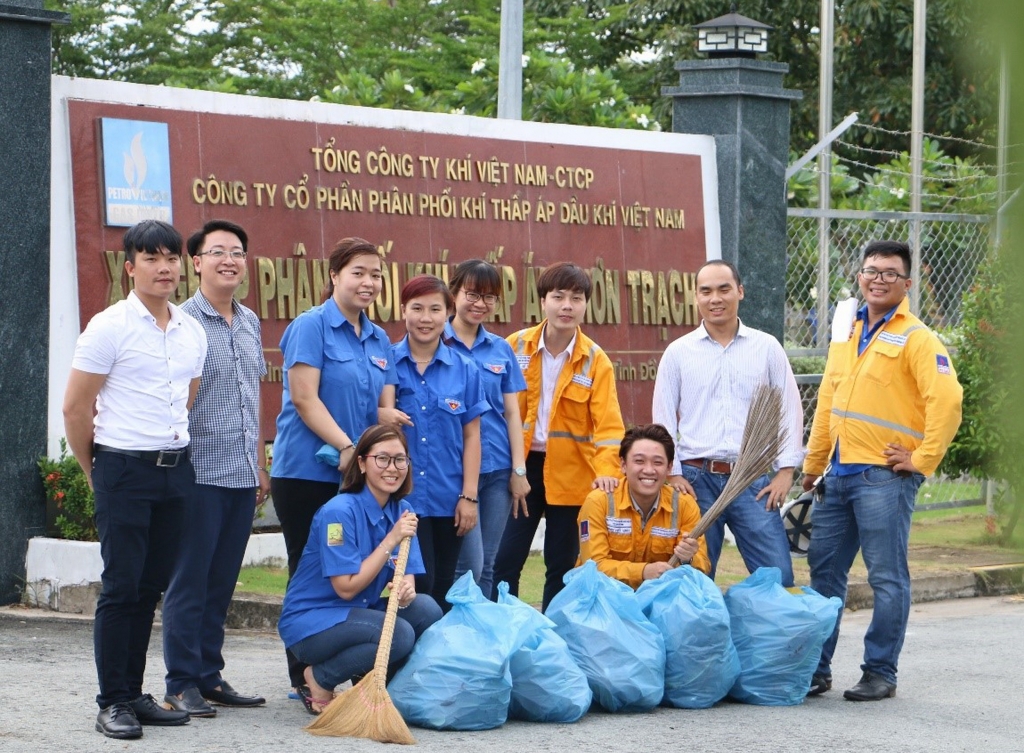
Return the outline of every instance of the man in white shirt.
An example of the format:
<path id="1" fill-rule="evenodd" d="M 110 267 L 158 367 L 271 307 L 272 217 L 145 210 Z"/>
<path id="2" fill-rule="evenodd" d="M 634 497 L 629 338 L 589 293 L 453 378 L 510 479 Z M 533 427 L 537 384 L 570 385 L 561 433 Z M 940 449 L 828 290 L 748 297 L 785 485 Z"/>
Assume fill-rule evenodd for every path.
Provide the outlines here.
<path id="1" fill-rule="evenodd" d="M 77 342 L 63 408 L 68 443 L 95 493 L 95 514 L 103 562 L 102 585 L 94 621 L 94 650 L 99 682 L 97 730 L 111 738 L 132 739 L 142 737 L 142 724 L 172 726 L 188 723 L 188 713 L 159 707 L 152 696 L 141 691 L 156 603 L 167 586 L 184 527 L 183 505 L 195 482 L 189 455 L 188 409 L 196 395 L 208 344 L 203 327 L 168 301 L 180 282 L 182 238 L 168 223 L 147 219 L 124 232 L 125 269 L 135 285 L 128 298 L 95 315 Z"/>
<path id="2" fill-rule="evenodd" d="M 742 325 L 737 312 L 744 293 L 738 271 L 729 261 L 708 261 L 696 274 L 696 301 L 703 321 L 698 328 L 670 344 L 661 359 L 656 378 L 652 411 L 653 421 L 674 430 L 677 451 L 669 484 L 695 496 L 703 514 L 711 507 L 728 481 L 739 451 L 744 426 L 756 387 L 766 383 L 781 388 L 783 393 L 783 421 L 788 436 L 773 476 L 764 475 L 753 483 L 727 509 L 705 535 L 714 576 L 724 537 L 724 526 L 728 524 L 749 572 L 765 565 L 780 568 L 784 586 L 793 586 L 793 574 L 788 542 L 778 509 L 785 501 L 793 482 L 794 469 L 802 460 L 803 416 L 797 384 L 783 349 L 771 335 Z"/>

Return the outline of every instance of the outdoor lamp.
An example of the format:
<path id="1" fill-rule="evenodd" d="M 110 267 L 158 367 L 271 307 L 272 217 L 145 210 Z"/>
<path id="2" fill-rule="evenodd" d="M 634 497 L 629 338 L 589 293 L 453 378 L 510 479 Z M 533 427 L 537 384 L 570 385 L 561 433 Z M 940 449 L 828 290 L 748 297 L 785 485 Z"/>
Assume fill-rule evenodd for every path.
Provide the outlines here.
<path id="1" fill-rule="evenodd" d="M 737 57 L 754 58 L 757 53 L 767 52 L 767 43 L 768 31 L 773 27 L 736 13 L 736 3 L 733 3 L 729 14 L 693 26 L 698 32 L 698 51 L 707 53 L 709 58 L 724 57 Z"/>

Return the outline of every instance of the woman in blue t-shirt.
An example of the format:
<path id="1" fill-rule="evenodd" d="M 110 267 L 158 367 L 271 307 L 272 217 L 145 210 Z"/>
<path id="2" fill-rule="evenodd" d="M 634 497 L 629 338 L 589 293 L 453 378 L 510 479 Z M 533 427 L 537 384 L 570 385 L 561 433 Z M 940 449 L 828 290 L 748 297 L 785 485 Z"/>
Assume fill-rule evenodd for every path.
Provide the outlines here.
<path id="1" fill-rule="evenodd" d="M 359 237 L 339 240 L 329 258 L 329 282 L 325 302 L 303 313 L 288 325 L 281 342 L 284 371 L 282 409 L 278 417 L 271 474 L 272 499 L 286 544 L 289 574 L 295 573 L 315 512 L 338 492 L 341 470 L 352 458 L 355 446 L 366 427 L 394 420 L 382 406 L 394 406 L 395 373 L 390 354 L 390 342 L 383 329 L 369 320 L 366 311 L 381 291 L 382 262 L 377 247 Z M 289 654 L 288 663 L 292 685 L 304 696 L 303 667 Z M 340 451 L 339 465 L 319 463 L 315 455 L 325 443 Z"/>
<path id="2" fill-rule="evenodd" d="M 346 471 L 341 492 L 315 514 L 306 546 L 286 592 L 278 628 L 285 645 L 305 664 L 304 679 L 311 692 L 302 698 L 309 713 L 318 714 L 332 700 L 334 687 L 369 671 L 373 667 L 386 612 L 387 599 L 381 596 L 385 588 L 397 589 L 399 609 L 389 660 L 389 675 L 407 657 L 421 633 L 441 617 L 441 610 L 429 595 L 417 594 L 413 577 L 424 570 L 417 540 L 413 538 L 405 577 L 397 583 L 392 582 L 398 546 L 405 537 L 416 537 L 418 518 L 404 498 L 411 489 L 410 457 L 402 431 L 392 426 L 374 426 L 363 432 Z"/>
<path id="3" fill-rule="evenodd" d="M 393 358 L 398 377 L 397 406 L 413 462 L 413 490 L 407 499 L 420 518 L 419 537 L 426 573 L 417 579 L 417 590 L 431 594 L 443 609 L 448 609 L 444 598 L 453 581 L 463 536 L 477 524 L 478 482 L 481 455 L 480 416 L 488 410 L 476 366 L 444 343 L 442 337 L 454 301 L 444 281 L 431 275 L 420 275 L 407 281 L 400 294 L 407 335 L 392 347 Z"/>
<path id="4" fill-rule="evenodd" d="M 471 259 L 458 264 L 448 286 L 454 298 L 454 314 L 445 328 L 445 342 L 459 353 L 474 361 L 478 367 L 483 391 L 490 408 L 481 418 L 482 455 L 478 491 L 479 503 L 479 525 L 464 536 L 455 578 L 471 570 L 484 595 L 493 599 L 493 571 L 495 559 L 513 502 L 525 509 L 525 499 L 530 489 L 526 474 L 522 425 L 517 394 L 527 387 L 512 347 L 502 337 L 487 331 L 482 323 L 491 319 L 499 302 L 502 288 L 500 273 L 494 265 L 479 259 Z"/>

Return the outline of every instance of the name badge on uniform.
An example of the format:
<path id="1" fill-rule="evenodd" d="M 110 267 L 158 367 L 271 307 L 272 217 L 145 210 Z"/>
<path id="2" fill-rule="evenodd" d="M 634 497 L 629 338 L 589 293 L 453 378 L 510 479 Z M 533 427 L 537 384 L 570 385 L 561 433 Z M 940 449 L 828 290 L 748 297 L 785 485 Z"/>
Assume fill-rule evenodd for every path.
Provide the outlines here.
<path id="1" fill-rule="evenodd" d="M 579 523 L 579 534 L 581 542 L 589 541 L 589 520 L 584 520 Z"/>
<path id="2" fill-rule="evenodd" d="M 571 380 L 572 382 L 583 386 L 587 388 L 592 388 L 593 383 L 593 379 L 580 374 L 574 374 Z"/>
<path id="3" fill-rule="evenodd" d="M 610 534 L 620 534 L 631 535 L 632 531 L 632 521 L 628 518 L 623 518 L 607 517 L 606 520 L 607 529 Z"/>
<path id="4" fill-rule="evenodd" d="M 665 528 L 659 527 L 651 527 L 651 535 L 655 537 L 675 539 L 679 534 L 678 529 Z"/>
<path id="5" fill-rule="evenodd" d="M 907 335 L 900 335 L 884 331 L 879 333 L 878 337 L 878 341 L 896 345 L 901 347 L 905 346 L 907 339 Z"/>

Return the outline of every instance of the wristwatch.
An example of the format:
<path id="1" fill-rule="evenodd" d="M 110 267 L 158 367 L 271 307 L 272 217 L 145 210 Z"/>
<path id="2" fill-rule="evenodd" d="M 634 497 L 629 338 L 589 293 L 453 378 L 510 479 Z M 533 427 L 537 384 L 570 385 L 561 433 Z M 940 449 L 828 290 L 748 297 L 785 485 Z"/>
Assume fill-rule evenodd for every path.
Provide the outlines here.
<path id="1" fill-rule="evenodd" d="M 513 469 L 513 473 L 517 476 L 521 477 L 525 477 L 527 472 L 525 466 L 518 466 Z"/>

